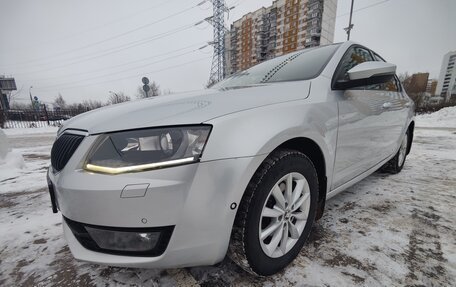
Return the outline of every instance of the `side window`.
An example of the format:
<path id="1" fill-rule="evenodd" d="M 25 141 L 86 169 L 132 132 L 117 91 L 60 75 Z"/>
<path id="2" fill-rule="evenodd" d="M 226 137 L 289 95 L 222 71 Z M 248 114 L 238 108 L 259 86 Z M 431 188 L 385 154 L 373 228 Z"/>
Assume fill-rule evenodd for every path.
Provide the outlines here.
<path id="1" fill-rule="evenodd" d="M 386 62 L 386 61 L 377 54 L 374 52 L 373 53 L 375 61 Z"/>
<path id="2" fill-rule="evenodd" d="M 378 90 L 392 91 L 396 92 L 400 91 L 400 86 L 399 81 L 396 75 L 395 74 L 394 78 L 389 81 L 388 82 L 376 85 L 373 85 L 368 88 Z M 374 51 L 373 53 L 375 61 L 386 62 L 386 61 L 377 54 Z"/>
<path id="3" fill-rule="evenodd" d="M 366 49 L 361 47 L 355 47 L 357 46 L 350 48 L 342 60 L 339 67 L 339 71 L 337 76 L 337 80 L 349 80 L 348 72 L 349 70 L 357 65 L 367 61 L 374 61 L 369 50 Z"/>

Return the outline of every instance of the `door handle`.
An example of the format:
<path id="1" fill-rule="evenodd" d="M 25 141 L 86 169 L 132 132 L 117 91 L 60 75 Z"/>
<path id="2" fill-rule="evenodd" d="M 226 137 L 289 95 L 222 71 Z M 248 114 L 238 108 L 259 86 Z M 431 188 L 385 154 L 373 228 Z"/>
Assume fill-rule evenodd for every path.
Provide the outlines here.
<path id="1" fill-rule="evenodd" d="M 390 102 L 385 102 L 382 106 L 383 109 L 390 109 L 392 107 L 392 103 Z"/>
<path id="2" fill-rule="evenodd" d="M 412 103 L 408 102 L 405 104 L 405 108 L 406 106 L 407 108 L 411 106 L 411 104 Z"/>

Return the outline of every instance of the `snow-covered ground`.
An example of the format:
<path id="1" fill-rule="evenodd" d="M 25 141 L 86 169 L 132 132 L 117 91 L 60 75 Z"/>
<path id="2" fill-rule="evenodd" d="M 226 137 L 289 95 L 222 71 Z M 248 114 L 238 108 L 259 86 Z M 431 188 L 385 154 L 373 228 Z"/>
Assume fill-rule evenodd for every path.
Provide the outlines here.
<path id="1" fill-rule="evenodd" d="M 416 119 L 416 126 L 422 127 L 455 128 L 456 128 L 456 107 L 455 106 L 451 107 L 447 107 L 440 110 L 436 112 L 427 114 L 419 115 Z"/>
<path id="2" fill-rule="evenodd" d="M 21 131 L 13 131 L 8 129 L 3 130 L 8 136 L 8 141 L 12 151 L 4 158 L 0 158 L 0 194 L 5 193 L 23 192 L 34 191 L 42 187 L 45 183 L 45 176 L 47 168 L 49 165 L 51 147 L 57 131 L 44 128 L 41 133 L 34 133 L 35 128 L 31 131 L 24 129 L 17 129 Z"/>
<path id="3" fill-rule="evenodd" d="M 58 129 L 58 127 L 38 127 L 36 128 L 12 128 L 2 129 L 2 130 L 6 135 L 11 136 L 21 135 L 40 134 L 56 134 Z"/>
<path id="4" fill-rule="evenodd" d="M 0 286 L 20 285 L 24 286 L 73 285 L 81 286 L 102 285 L 168 285 L 191 286 L 203 285 L 278 286 L 298 285 L 303 286 L 379 286 L 417 285 L 432 286 L 456 286 L 456 173 L 456 108 L 448 108 L 436 113 L 417 117 L 413 147 L 402 172 L 396 175 L 376 173 L 328 201 L 324 216 L 315 226 L 311 238 L 292 265 L 280 274 L 266 278 L 256 278 L 244 272 L 228 259 L 214 267 L 200 267 L 170 270 L 156 270 L 116 268 L 80 262 L 73 259 L 63 238 L 60 214 L 51 213 L 49 196 L 46 189 L 45 170 L 49 162 L 49 154 L 55 131 L 51 134 L 8 134 L 16 159 L 19 154 L 24 158 L 24 166 L 14 165 L 14 171 L 0 167 Z M 5 169 L 12 173 L 5 177 Z"/>

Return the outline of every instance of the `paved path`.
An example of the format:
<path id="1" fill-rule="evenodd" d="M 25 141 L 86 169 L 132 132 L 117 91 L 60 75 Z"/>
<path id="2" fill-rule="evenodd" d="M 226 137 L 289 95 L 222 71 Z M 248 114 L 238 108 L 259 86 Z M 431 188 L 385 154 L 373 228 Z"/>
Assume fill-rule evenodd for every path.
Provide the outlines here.
<path id="1" fill-rule="evenodd" d="M 49 134 L 38 134 L 24 135 L 20 135 L 8 136 L 10 146 L 13 148 L 36 147 L 34 146 L 48 146 L 52 145 L 55 139 L 55 133 L 51 133 Z"/>

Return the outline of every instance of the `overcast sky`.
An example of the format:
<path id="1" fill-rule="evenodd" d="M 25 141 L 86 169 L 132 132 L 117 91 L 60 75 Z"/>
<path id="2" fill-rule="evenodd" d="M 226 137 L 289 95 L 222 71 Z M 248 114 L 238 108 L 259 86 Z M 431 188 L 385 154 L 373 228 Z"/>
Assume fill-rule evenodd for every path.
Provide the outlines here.
<path id="1" fill-rule="evenodd" d="M 27 101 L 30 85 L 32 94 L 44 102 L 50 103 L 60 92 L 67 102 L 77 102 L 87 99 L 107 100 L 110 91 L 122 91 L 134 98 L 142 76 L 146 76 L 159 84 L 161 88 L 176 92 L 203 88 L 208 79 L 211 65 L 212 47 L 201 48 L 212 38 L 212 27 L 206 23 L 194 24 L 211 15 L 212 9 L 209 3 L 197 6 L 202 0 L 138 0 L 134 1 L 114 0 L 36 0 L 0 0 L 0 74 L 15 76 L 18 89 L 22 88 L 17 101 Z M 443 55 L 451 50 L 456 50 L 456 0 L 355 0 L 353 21 L 352 40 L 357 41 L 375 50 L 388 61 L 398 65 L 398 72 L 430 72 L 432 77 L 438 77 Z M 231 12 L 227 25 L 246 13 L 271 4 L 273 0 L 227 0 L 229 6 L 236 6 Z M 338 0 L 335 42 L 345 41 L 346 37 L 343 27 L 347 26 L 351 0 Z"/>

